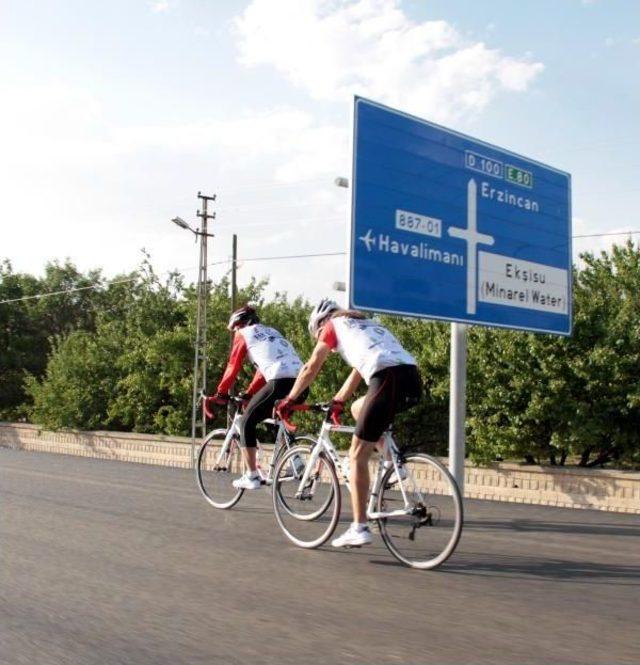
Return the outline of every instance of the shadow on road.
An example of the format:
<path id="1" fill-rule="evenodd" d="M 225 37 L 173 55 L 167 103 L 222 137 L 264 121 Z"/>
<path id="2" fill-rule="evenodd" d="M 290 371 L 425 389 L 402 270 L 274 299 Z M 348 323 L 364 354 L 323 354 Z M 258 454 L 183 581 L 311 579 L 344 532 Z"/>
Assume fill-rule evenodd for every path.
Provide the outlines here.
<path id="1" fill-rule="evenodd" d="M 624 586 L 640 586 L 640 566 L 635 565 L 600 563 L 553 558 L 540 558 L 498 555 L 488 555 L 484 553 L 463 553 L 454 557 L 441 568 L 442 573 L 499 577 L 536 578 L 570 583 L 601 584 Z"/>
<path id="2" fill-rule="evenodd" d="M 560 522 L 543 521 L 532 519 L 507 519 L 503 520 L 468 520 L 464 526 L 465 531 L 472 531 L 496 529 L 505 530 L 511 530 L 519 532 L 550 532 L 562 534 L 580 534 L 606 536 L 628 536 L 638 538 L 640 547 L 640 525 L 629 525 L 605 523 L 571 522 L 564 521 Z"/>

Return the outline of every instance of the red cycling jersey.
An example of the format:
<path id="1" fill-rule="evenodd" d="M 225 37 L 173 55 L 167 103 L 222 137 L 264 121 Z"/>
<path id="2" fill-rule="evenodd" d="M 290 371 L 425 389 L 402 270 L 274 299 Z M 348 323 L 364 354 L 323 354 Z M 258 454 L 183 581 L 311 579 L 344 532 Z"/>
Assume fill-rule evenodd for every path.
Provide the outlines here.
<path id="1" fill-rule="evenodd" d="M 234 337 L 229 359 L 223 375 L 217 388 L 217 392 L 227 394 L 234 383 L 242 367 L 245 358 L 247 354 L 247 346 L 244 338 L 237 330 Z M 250 395 L 254 394 L 263 387 L 267 382 L 259 370 L 257 370 L 250 384 L 245 392 Z"/>

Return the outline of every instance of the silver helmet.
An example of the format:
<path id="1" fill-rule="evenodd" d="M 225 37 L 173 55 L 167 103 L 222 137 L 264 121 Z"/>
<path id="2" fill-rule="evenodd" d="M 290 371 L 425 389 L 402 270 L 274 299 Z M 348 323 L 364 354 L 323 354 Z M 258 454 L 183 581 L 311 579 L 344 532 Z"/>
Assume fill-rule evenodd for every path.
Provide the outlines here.
<path id="1" fill-rule="evenodd" d="M 308 328 L 312 337 L 315 337 L 320 327 L 330 314 L 340 309 L 340 308 L 336 302 L 325 298 L 323 298 L 312 310 L 309 317 Z"/>

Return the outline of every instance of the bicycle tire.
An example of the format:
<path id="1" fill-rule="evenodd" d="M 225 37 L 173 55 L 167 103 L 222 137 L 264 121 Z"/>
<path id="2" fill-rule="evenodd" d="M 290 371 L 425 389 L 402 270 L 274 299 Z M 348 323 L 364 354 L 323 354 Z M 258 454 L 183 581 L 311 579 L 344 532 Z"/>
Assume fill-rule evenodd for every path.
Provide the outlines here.
<path id="1" fill-rule="evenodd" d="M 296 512 L 294 505 L 290 505 L 285 496 L 280 493 L 279 498 L 281 500 L 283 508 L 293 517 L 302 521 L 311 521 L 320 518 L 330 506 L 333 497 L 332 493 L 328 494 L 324 504 L 320 504 L 317 510 L 313 513 L 303 514 Z M 294 444 L 306 446 L 311 451 L 318 442 L 309 435 L 302 435 L 295 438 Z M 282 446 L 274 464 L 274 470 L 281 456 L 293 446 Z M 294 467 L 291 465 L 290 471 L 294 472 Z M 303 441 L 307 443 L 298 443 Z"/>
<path id="2" fill-rule="evenodd" d="M 341 509 L 341 495 L 339 482 L 335 467 L 331 459 L 323 452 L 319 453 L 318 461 L 324 468 L 320 471 L 327 471 L 330 488 L 324 486 L 328 483 L 319 482 L 314 488 L 323 490 L 330 499 L 318 499 L 319 506 L 324 506 L 321 513 L 317 508 L 310 513 L 316 515 L 314 519 L 300 519 L 301 512 L 292 510 L 291 505 L 296 501 L 300 501 L 301 507 L 314 498 L 285 498 L 284 490 L 289 487 L 289 493 L 295 494 L 299 484 L 287 476 L 291 460 L 295 456 L 310 456 L 311 450 L 306 446 L 297 446 L 288 450 L 280 459 L 275 469 L 272 496 L 275 518 L 286 537 L 299 548 L 312 549 L 322 546 L 334 532 L 339 522 Z M 289 526 L 287 516 L 293 518 L 293 524 L 310 531 L 311 527 L 303 525 L 318 524 L 324 524 L 323 518 L 331 506 L 333 506 L 325 529 L 317 536 L 312 537 L 302 536 L 293 532 L 293 526 Z"/>
<path id="3" fill-rule="evenodd" d="M 233 488 L 232 481 L 239 477 L 244 471 L 244 466 L 238 444 L 234 443 L 235 448 L 232 452 L 233 458 L 224 460 L 224 469 L 206 468 L 211 462 L 210 455 L 214 460 L 217 456 L 217 452 L 213 452 L 212 445 L 222 445 L 227 433 L 226 429 L 216 429 L 209 433 L 202 444 L 198 452 L 196 467 L 196 478 L 199 489 L 206 501 L 215 508 L 224 510 L 229 509 L 236 505 L 246 490 Z M 238 473 L 233 472 L 238 464 Z"/>
<path id="4" fill-rule="evenodd" d="M 395 472 L 393 467 L 386 470 L 382 478 L 377 504 L 377 511 L 382 512 L 404 503 L 401 493 L 398 489 L 400 481 L 411 501 L 415 503 L 415 514 L 394 518 L 381 518 L 377 520 L 384 543 L 392 554 L 402 563 L 413 568 L 424 570 L 434 569 L 446 561 L 455 550 L 461 536 L 463 524 L 463 507 L 462 498 L 456 482 L 444 465 L 436 459 L 424 453 L 414 453 L 405 456 L 404 467 L 407 471 L 407 478 L 391 483 L 391 477 Z M 422 546 L 416 547 L 415 542 L 416 534 L 422 527 L 431 527 L 427 532 L 425 550 L 433 553 L 426 556 L 420 554 Z M 402 550 L 406 547 L 407 551 L 415 550 L 415 556 L 409 556 Z M 440 527 L 436 536 L 434 527 Z M 418 472 L 418 466 L 424 467 Z M 425 502 L 432 502 L 425 506 Z"/>

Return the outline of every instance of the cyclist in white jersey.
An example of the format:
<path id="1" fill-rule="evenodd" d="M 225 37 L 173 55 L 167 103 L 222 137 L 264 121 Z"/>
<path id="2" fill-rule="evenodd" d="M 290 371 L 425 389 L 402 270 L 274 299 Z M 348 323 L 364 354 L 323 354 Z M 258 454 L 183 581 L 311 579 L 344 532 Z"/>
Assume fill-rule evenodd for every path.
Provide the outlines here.
<path id="1" fill-rule="evenodd" d="M 358 312 L 341 309 L 335 302 L 324 299 L 312 310 L 309 321 L 309 332 L 318 341 L 310 358 L 302 368 L 287 398 L 278 404 L 276 411 L 281 417 L 288 417 L 293 405 L 316 377 L 330 352 L 337 351 L 353 370 L 332 401 L 331 412 L 335 422 L 344 409 L 344 402 L 351 397 L 363 378 L 368 387 L 366 394 L 352 403 L 352 412 L 357 423 L 350 449 L 350 482 L 354 521 L 345 534 L 331 541 L 334 547 L 353 547 L 371 543 L 371 536 L 366 519 L 366 505 L 369 489 L 369 459 L 385 430 L 393 423 L 395 415 L 417 404 L 421 398 L 422 386 L 415 360 L 386 328 Z"/>
<path id="2" fill-rule="evenodd" d="M 270 416 L 275 402 L 288 394 L 302 365 L 301 361 L 292 345 L 276 330 L 261 324 L 256 310 L 250 306 L 243 306 L 231 315 L 228 326 L 229 330 L 235 331 L 231 352 L 224 374 L 218 385 L 216 393 L 211 400 L 217 404 L 226 404 L 229 399 L 229 391 L 234 383 L 246 357 L 256 366 L 256 372 L 245 393 L 240 396 L 247 400 L 240 426 L 241 444 L 243 457 L 248 469 L 244 475 L 233 482 L 234 487 L 246 489 L 257 489 L 261 487 L 260 476 L 257 470 L 256 457 L 256 428 L 259 422 Z M 306 393 L 302 393 L 303 400 Z"/>

